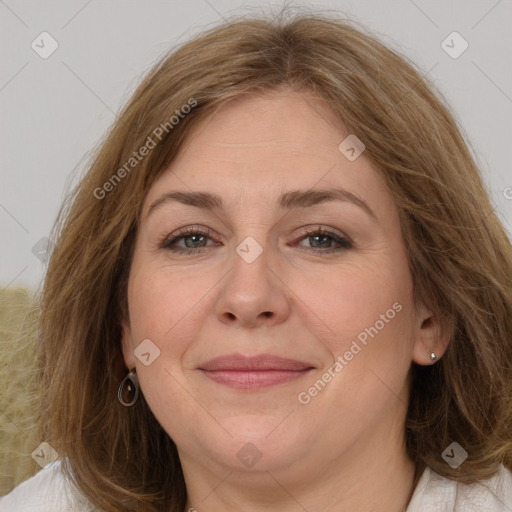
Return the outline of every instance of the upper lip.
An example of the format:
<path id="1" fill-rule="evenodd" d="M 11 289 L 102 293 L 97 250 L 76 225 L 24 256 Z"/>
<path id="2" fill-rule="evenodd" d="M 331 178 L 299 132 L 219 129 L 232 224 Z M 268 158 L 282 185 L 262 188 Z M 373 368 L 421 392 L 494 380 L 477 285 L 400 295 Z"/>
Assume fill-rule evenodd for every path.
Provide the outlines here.
<path id="1" fill-rule="evenodd" d="M 267 354 L 263 354 L 249 357 L 238 354 L 232 354 L 216 357 L 202 364 L 197 368 L 207 371 L 257 371 L 272 370 L 299 371 L 314 368 L 312 364 L 300 361 Z"/>

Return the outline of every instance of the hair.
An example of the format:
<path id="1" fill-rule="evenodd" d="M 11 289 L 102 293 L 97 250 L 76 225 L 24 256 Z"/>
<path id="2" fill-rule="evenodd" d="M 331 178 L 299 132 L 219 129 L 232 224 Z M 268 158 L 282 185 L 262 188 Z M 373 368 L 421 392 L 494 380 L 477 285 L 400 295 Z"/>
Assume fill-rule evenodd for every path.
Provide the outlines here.
<path id="1" fill-rule="evenodd" d="M 435 365 L 425 367 L 411 363 L 411 388 L 404 433 L 407 451 L 419 471 L 427 466 L 447 478 L 470 484 L 493 476 L 501 465 L 512 468 L 512 246 L 491 204 L 465 136 L 443 98 L 415 65 L 352 21 L 315 12 L 269 18 L 255 16 L 241 17 L 208 29 L 160 59 L 140 83 L 91 160 L 90 167 L 61 208 L 53 233 L 54 248 L 41 294 L 41 312 L 37 359 L 41 377 L 41 435 L 67 460 L 64 467 L 75 485 L 97 506 L 106 511 L 183 511 L 186 501 L 186 487 L 176 446 L 150 411 L 142 393 L 135 407 L 122 407 L 117 398 L 118 386 L 127 373 L 121 350 L 121 320 L 128 318 L 127 283 L 142 203 L 154 180 L 169 166 L 195 126 L 231 100 L 283 88 L 300 93 L 306 91 L 325 101 L 341 124 L 366 144 L 365 155 L 376 166 L 397 206 L 416 298 L 429 307 L 451 340 L 444 355 Z M 470 454 L 458 469 L 452 469 L 440 455 L 455 440 Z M 158 142 L 145 157 L 130 161 L 150 139 Z M 185 114 L 171 127 L 168 120 L 178 111 Z M 165 134 L 156 141 L 155 129 L 165 126 Z"/>

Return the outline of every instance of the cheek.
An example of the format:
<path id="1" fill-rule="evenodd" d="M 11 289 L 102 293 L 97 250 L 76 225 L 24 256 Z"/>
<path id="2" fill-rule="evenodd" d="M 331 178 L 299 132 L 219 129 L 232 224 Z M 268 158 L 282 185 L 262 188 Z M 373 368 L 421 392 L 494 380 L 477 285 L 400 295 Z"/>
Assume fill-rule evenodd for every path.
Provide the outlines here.
<path id="1" fill-rule="evenodd" d="M 329 342 L 330 351 L 337 355 L 344 353 L 350 346 L 351 342 L 358 339 L 362 342 L 378 338 L 380 343 L 375 349 L 379 352 L 390 344 L 395 344 L 404 336 L 397 333 L 403 333 L 410 321 L 411 290 L 412 286 L 406 262 L 402 261 L 393 262 L 385 256 L 373 259 L 369 263 L 345 265 L 312 283 L 303 281 L 297 294 L 309 306 L 311 319 L 315 316 L 325 325 L 321 332 L 326 332 L 326 338 Z"/>
<path id="2" fill-rule="evenodd" d="M 167 265 L 157 265 L 149 263 L 144 266 L 134 266 L 129 285 L 128 296 L 130 307 L 130 319 L 133 341 L 149 338 L 157 344 L 161 350 L 178 349 L 184 333 L 193 326 L 199 327 L 198 323 L 194 321 L 202 304 L 202 299 L 208 289 L 212 287 L 214 283 L 212 276 L 189 272 L 185 269 L 181 269 Z"/>
<path id="3" fill-rule="evenodd" d="M 303 300 L 316 305 L 314 311 L 328 328 L 322 327 L 323 339 L 317 330 L 317 338 L 321 340 L 335 361 L 339 363 L 336 370 L 331 363 L 324 371 L 330 370 L 336 375 L 332 378 L 328 374 L 329 383 L 315 397 L 316 389 L 308 388 L 313 392 L 311 405 L 320 415 L 326 403 L 332 411 L 332 432 L 328 435 L 329 439 L 336 439 L 341 430 L 348 438 L 365 426 L 372 425 L 407 399 L 402 397 L 403 388 L 412 357 L 412 323 L 413 315 L 411 290 L 412 284 L 406 262 L 397 260 L 395 265 L 391 259 L 381 258 L 379 263 L 370 266 L 356 265 L 347 266 L 322 281 L 329 285 L 328 292 L 323 288 L 323 300 L 318 286 L 310 287 L 310 297 Z M 313 380 L 309 385 L 316 386 Z"/>
<path id="4" fill-rule="evenodd" d="M 149 339 L 159 349 L 159 354 L 148 366 L 137 360 L 137 373 L 142 392 L 152 412 L 171 437 L 190 430 L 189 419 L 195 413 L 195 403 L 191 398 L 195 391 L 189 382 L 185 382 L 182 367 L 183 355 L 198 336 L 201 328 L 201 321 L 199 317 L 200 305 L 204 301 L 199 302 L 205 293 L 204 284 L 202 288 L 199 276 L 184 276 L 182 269 L 172 268 L 168 266 L 156 266 L 146 262 L 144 266 L 138 266 L 134 261 L 128 289 L 128 298 L 130 306 L 130 317 L 132 349 L 136 349 L 142 340 Z"/>

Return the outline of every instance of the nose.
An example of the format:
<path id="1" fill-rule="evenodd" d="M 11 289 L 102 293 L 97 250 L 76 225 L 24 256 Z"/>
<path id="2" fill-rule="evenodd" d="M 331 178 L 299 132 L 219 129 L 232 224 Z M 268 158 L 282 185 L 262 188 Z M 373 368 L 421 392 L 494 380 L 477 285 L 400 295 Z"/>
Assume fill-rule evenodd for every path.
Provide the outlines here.
<path id="1" fill-rule="evenodd" d="M 215 312 L 218 319 L 225 324 L 236 324 L 248 328 L 277 325 L 285 321 L 291 310 L 291 298 L 292 294 L 285 282 L 278 274 L 284 275 L 280 271 L 279 264 L 276 258 L 272 258 L 268 248 L 263 248 L 263 252 L 252 262 L 248 262 L 235 251 L 231 260 L 231 268 L 222 283 L 215 306 Z"/>

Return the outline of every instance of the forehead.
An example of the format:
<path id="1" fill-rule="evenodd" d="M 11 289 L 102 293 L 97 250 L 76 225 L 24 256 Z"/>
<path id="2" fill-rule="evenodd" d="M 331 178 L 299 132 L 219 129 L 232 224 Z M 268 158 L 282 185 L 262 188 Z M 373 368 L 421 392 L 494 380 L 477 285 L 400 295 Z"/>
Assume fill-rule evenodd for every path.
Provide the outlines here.
<path id="1" fill-rule="evenodd" d="M 236 98 L 222 107 L 214 114 L 198 123 L 189 142 L 196 149 L 201 148 L 206 151 L 214 149 L 218 157 L 224 152 L 232 158 L 240 157 L 244 158 L 249 154 L 262 158 L 272 158 L 273 154 L 287 153 L 288 157 L 309 155 L 319 157 L 326 148 L 331 147 L 332 153 L 336 154 L 340 137 L 349 135 L 346 129 L 323 100 L 307 92 L 297 92 L 286 90 L 279 90 L 257 95 Z M 325 155 L 325 160 L 330 160 L 329 155 Z"/>
<path id="2" fill-rule="evenodd" d="M 359 194 L 374 196 L 382 194 L 384 185 L 380 177 L 364 154 L 351 162 L 339 151 L 339 144 L 350 134 L 324 101 L 307 92 L 296 92 L 285 90 L 278 90 L 263 94 L 238 98 L 221 107 L 217 112 L 199 122 L 194 128 L 172 164 L 160 175 L 149 191 L 145 204 L 145 210 L 160 195 L 171 190 L 207 190 L 224 197 L 227 204 L 236 200 L 258 201 L 262 204 L 270 203 L 289 190 L 337 187 L 341 186 Z"/>

